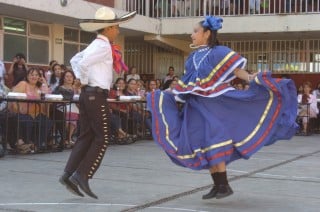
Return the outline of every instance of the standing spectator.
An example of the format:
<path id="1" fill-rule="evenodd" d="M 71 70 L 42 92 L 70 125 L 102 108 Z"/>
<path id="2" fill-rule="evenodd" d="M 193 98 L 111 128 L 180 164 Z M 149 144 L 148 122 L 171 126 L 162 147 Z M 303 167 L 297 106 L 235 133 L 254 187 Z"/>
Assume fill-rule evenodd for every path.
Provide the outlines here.
<path id="1" fill-rule="evenodd" d="M 168 70 L 168 72 L 166 76 L 163 81 L 163 84 L 166 83 L 167 80 L 172 79 L 173 79 L 174 75 L 175 77 L 174 72 L 174 67 L 170 66 Z"/>
<path id="2" fill-rule="evenodd" d="M 59 83 L 61 76 L 62 71 L 61 66 L 60 64 L 55 64 L 52 66 L 52 70 L 53 72 L 50 78 L 49 83 L 50 90 L 53 91 L 59 86 Z"/>
<path id="3" fill-rule="evenodd" d="M 310 82 L 306 82 L 304 83 L 303 84 L 303 93 L 298 95 L 298 103 L 301 104 L 299 110 L 298 114 L 303 117 L 302 119 L 303 129 L 302 133 L 306 135 L 307 133 L 308 121 L 308 117 L 312 118 L 316 118 L 318 113 L 319 113 L 319 110 L 317 106 L 317 100 L 315 95 L 311 94 L 311 84 Z"/>
<path id="4" fill-rule="evenodd" d="M 51 60 L 49 63 L 49 69 L 46 71 L 45 76 L 47 82 L 49 82 L 52 74 L 53 74 L 53 68 L 52 70 L 53 65 L 57 64 L 59 63 L 55 60 Z"/>
<path id="5" fill-rule="evenodd" d="M 135 66 L 133 66 L 129 69 L 129 73 L 126 77 L 126 79 L 127 83 L 131 78 L 132 80 L 132 78 L 136 80 L 140 80 L 140 76 L 137 72 L 137 70 Z"/>
<path id="6" fill-rule="evenodd" d="M 17 53 L 13 59 L 13 61 L 9 69 L 8 74 L 13 74 L 13 86 L 17 85 L 19 82 L 26 79 L 27 73 L 28 68 L 26 64 L 26 60 L 25 55 L 21 53 Z"/>

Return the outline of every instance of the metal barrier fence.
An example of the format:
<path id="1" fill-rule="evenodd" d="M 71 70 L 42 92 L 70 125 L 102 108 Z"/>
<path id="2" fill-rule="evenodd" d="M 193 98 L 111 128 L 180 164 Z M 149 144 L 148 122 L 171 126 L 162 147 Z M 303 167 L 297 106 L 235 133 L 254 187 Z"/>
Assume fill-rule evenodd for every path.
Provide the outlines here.
<path id="1" fill-rule="evenodd" d="M 61 151 L 67 147 L 65 141 L 69 139 L 67 134 L 70 129 L 66 123 L 78 121 L 67 116 L 72 104 L 77 104 L 79 101 L 52 100 L 27 99 L 0 98 L 0 102 L 7 101 L 7 108 L 0 112 L 0 134 L 2 138 L 2 145 L 4 149 L 12 151 L 12 153 L 25 153 L 55 151 Z M 140 139 L 151 139 L 151 132 L 148 128 L 151 124 L 151 119 L 145 107 L 145 101 L 110 101 L 111 125 L 112 134 L 110 135 L 111 139 L 111 144 L 130 144 Z M 73 135 L 74 137 L 78 136 L 81 127 L 78 123 L 77 129 Z M 118 133 L 121 128 L 122 134 Z"/>

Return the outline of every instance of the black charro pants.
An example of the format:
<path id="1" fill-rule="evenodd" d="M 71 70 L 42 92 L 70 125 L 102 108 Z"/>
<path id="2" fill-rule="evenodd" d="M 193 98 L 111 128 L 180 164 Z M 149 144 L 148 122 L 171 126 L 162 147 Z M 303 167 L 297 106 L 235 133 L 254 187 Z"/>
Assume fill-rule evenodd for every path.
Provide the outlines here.
<path id="1" fill-rule="evenodd" d="M 103 158 L 109 142 L 110 138 L 110 123 L 109 125 L 110 117 L 109 107 L 107 101 L 108 92 L 89 92 L 83 91 L 80 95 L 80 134 L 73 148 L 70 156 L 65 168 L 65 172 L 71 174 L 77 171 L 83 178 L 87 179 L 92 178 L 94 174 L 100 165 Z"/>

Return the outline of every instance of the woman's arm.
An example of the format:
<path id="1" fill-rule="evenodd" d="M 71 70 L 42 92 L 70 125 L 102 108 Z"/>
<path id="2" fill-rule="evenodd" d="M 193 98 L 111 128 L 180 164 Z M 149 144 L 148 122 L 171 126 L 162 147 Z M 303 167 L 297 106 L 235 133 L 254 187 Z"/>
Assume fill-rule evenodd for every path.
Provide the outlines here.
<path id="1" fill-rule="evenodd" d="M 244 69 L 236 68 L 234 71 L 235 76 L 239 78 L 248 82 L 252 81 L 254 79 L 257 74 L 258 73 L 252 74 L 250 74 L 246 71 Z"/>

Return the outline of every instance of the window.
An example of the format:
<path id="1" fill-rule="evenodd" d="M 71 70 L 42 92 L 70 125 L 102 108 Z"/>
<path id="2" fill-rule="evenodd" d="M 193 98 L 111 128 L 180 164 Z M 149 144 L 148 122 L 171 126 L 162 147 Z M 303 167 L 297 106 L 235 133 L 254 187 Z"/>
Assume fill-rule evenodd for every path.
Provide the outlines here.
<path id="1" fill-rule="evenodd" d="M 29 58 L 29 62 L 39 64 L 47 64 L 50 62 L 48 61 L 49 55 L 49 45 L 48 41 L 39 39 L 28 38 L 29 48 L 29 53 L 30 51 Z"/>
<path id="2" fill-rule="evenodd" d="M 40 64 L 48 64 L 49 60 L 49 48 L 50 30 L 49 25 L 22 20 L 8 17 L 4 17 L 3 21 L 4 37 L 4 61 L 11 61 L 16 53 L 23 53 L 26 57 L 27 63 Z"/>
<path id="3" fill-rule="evenodd" d="M 96 33 L 87 32 L 76 29 L 65 27 L 64 30 L 64 64 L 66 65 L 70 65 L 70 59 L 78 52 L 86 48 L 96 37 Z"/>
<path id="4" fill-rule="evenodd" d="M 23 53 L 27 57 L 26 53 L 27 51 L 27 41 L 26 37 L 22 36 L 7 34 L 5 34 L 4 37 L 4 61 L 12 61 L 14 56 L 17 54 L 15 53 Z"/>

